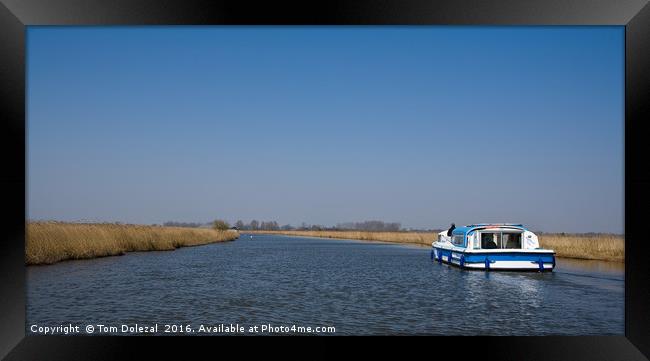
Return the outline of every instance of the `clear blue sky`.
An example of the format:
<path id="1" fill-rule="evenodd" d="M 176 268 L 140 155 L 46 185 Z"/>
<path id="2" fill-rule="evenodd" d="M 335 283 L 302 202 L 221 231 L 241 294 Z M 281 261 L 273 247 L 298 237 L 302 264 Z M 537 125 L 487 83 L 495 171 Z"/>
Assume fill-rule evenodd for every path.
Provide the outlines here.
<path id="1" fill-rule="evenodd" d="M 117 221 L 135 223 L 160 223 L 166 221 L 257 220 L 276 220 L 281 224 L 323 224 L 374 219 L 401 222 L 403 226 L 433 228 L 476 222 L 523 222 L 534 229 L 547 231 L 623 233 L 624 95 L 624 27 L 442 27 L 29 27 L 27 33 L 28 94 L 27 117 L 28 218 L 35 219 Z"/>

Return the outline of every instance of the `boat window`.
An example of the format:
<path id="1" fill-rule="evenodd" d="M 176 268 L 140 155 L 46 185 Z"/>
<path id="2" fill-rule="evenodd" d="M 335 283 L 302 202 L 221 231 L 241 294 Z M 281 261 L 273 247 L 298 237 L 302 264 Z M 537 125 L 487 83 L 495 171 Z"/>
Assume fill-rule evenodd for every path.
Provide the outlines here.
<path id="1" fill-rule="evenodd" d="M 501 233 L 497 232 L 492 233 L 492 232 L 488 233 L 481 233 L 481 248 L 484 249 L 493 249 L 502 248 L 501 245 Z"/>
<path id="2" fill-rule="evenodd" d="M 464 244 L 464 235 L 453 235 L 452 242 L 455 246 L 463 246 Z"/>
<path id="3" fill-rule="evenodd" d="M 503 248 L 510 249 L 521 249 L 521 233 L 504 233 L 502 234 L 503 244 Z"/>
<path id="4" fill-rule="evenodd" d="M 521 233 L 509 232 L 485 232 L 481 234 L 481 249 L 522 249 L 522 237 Z"/>

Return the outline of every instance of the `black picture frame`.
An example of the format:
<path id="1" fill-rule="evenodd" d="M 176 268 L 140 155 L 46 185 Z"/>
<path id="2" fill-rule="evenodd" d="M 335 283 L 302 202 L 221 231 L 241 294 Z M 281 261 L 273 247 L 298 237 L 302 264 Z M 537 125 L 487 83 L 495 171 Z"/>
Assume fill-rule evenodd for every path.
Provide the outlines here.
<path id="1" fill-rule="evenodd" d="M 409 339 L 413 343 L 403 348 L 421 350 L 432 355 L 453 354 L 505 360 L 643 360 L 650 356 L 650 263 L 644 259 L 649 249 L 643 235 L 645 231 L 644 207 L 650 200 L 650 163 L 645 153 L 645 120 L 650 119 L 648 98 L 650 93 L 650 8 L 645 1 L 559 0 L 445 1 L 395 0 L 280 2 L 249 1 L 143 0 L 136 1 L 60 0 L 0 0 L 0 106 L 2 117 L 0 135 L 3 171 L 0 176 L 1 198 L 5 216 L 0 218 L 3 232 L 0 245 L 0 356 L 12 360 L 39 359 L 98 359 L 131 358 L 135 355 L 147 355 L 155 343 L 175 343 L 184 338 L 99 337 L 25 336 L 25 267 L 24 256 L 26 196 L 25 27 L 32 25 L 289 25 L 620 25 L 625 28 L 625 336 L 534 337 L 460 338 Z M 217 345 L 222 352 L 225 343 L 201 337 L 203 345 Z M 382 342 L 372 349 L 392 348 L 391 343 Z M 319 356 L 337 349 L 320 348 Z M 273 340 L 281 353 L 284 341 Z M 185 349 L 172 351 L 183 355 Z"/>

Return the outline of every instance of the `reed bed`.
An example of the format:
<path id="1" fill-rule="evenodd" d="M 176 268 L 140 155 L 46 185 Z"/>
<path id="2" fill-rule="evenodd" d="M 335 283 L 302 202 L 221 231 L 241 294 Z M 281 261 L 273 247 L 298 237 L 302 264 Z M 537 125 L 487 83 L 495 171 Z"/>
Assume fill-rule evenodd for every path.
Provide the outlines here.
<path id="1" fill-rule="evenodd" d="M 604 260 L 609 261 L 624 262 L 625 250 L 624 243 L 625 245 L 624 236 L 620 235 L 604 234 L 543 234 L 538 235 L 541 248 L 555 249 L 557 257 L 585 259 Z"/>
<path id="2" fill-rule="evenodd" d="M 29 222 L 26 226 L 26 264 L 30 265 L 41 264 L 50 264 L 65 260 L 76 259 L 85 259 L 108 256 L 120 255 L 134 251 L 152 251 L 173 250 L 180 247 L 194 246 L 217 242 L 234 240 L 239 236 L 238 232 L 227 230 L 222 231 L 204 228 L 162 227 L 156 226 L 97 223 L 92 224 L 59 222 Z"/>
<path id="3" fill-rule="evenodd" d="M 539 235 L 540 246 L 544 248 L 553 249 L 558 257 L 624 262 L 624 237 L 620 235 L 602 234 L 558 234 L 544 233 Z M 428 246 L 438 238 L 437 233 L 427 232 L 374 232 L 352 231 L 244 231 L 252 233 L 282 234 L 286 235 L 359 240 L 412 244 Z"/>

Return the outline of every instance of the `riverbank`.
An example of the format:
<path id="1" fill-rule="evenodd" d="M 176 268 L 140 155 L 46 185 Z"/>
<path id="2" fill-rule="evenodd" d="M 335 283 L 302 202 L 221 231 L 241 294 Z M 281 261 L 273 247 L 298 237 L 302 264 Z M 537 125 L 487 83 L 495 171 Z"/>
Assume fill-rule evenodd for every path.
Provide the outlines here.
<path id="1" fill-rule="evenodd" d="M 624 237 L 607 234 L 586 235 L 582 234 L 558 234 L 544 233 L 538 235 L 541 248 L 553 249 L 558 257 L 619 262 L 624 262 Z M 280 234 L 294 236 L 302 236 L 326 238 L 347 239 L 370 241 L 378 241 L 407 244 L 414 244 L 429 247 L 437 238 L 437 233 L 423 232 L 373 232 L 351 231 L 242 231 L 248 233 L 273 234 Z"/>
<path id="2" fill-rule="evenodd" d="M 397 243 L 413 244 L 430 247 L 432 242 L 437 239 L 437 233 L 421 232 L 380 232 L 358 231 L 259 231 L 245 230 L 244 233 L 263 234 L 278 234 L 294 236 L 300 236 L 326 238 L 344 239 L 348 239 L 368 241 L 379 241 Z"/>
<path id="3" fill-rule="evenodd" d="M 230 241 L 238 238 L 239 232 L 227 230 L 220 231 L 204 228 L 165 227 L 157 226 L 112 224 L 106 223 L 95 224 L 56 222 L 29 222 L 26 226 L 26 236 L 25 259 L 27 265 L 49 264 L 72 259 L 86 259 L 109 256 L 122 255 L 127 252 L 140 251 L 155 251 L 172 250 L 182 247 L 202 245 L 217 242 Z"/>

